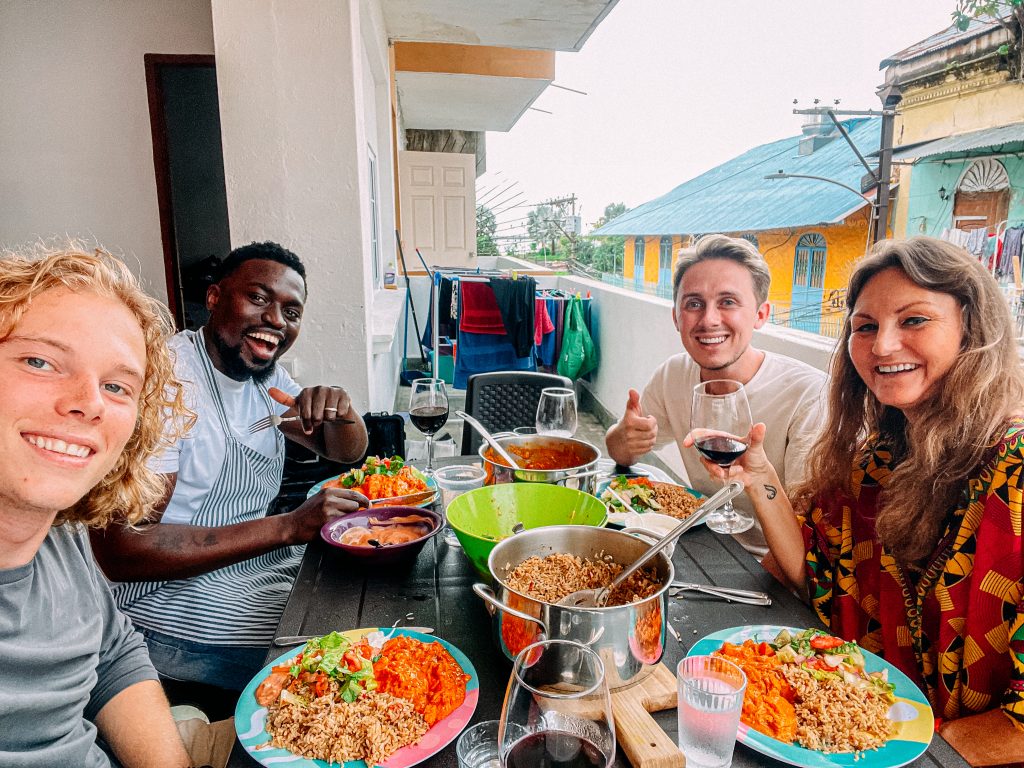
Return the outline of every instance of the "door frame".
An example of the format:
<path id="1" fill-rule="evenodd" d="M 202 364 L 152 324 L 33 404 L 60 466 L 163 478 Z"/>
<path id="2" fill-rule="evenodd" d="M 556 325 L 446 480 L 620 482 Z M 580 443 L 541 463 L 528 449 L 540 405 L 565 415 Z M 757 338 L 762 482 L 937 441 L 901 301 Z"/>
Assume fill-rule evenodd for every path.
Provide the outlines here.
<path id="1" fill-rule="evenodd" d="M 170 165 L 161 69 L 168 66 L 215 66 L 214 55 L 198 54 L 162 54 L 146 53 L 144 59 L 155 176 L 167 294 L 167 303 L 178 329 L 185 327 L 184 308 L 179 300 L 182 290 L 175 235 L 170 173 Z"/>

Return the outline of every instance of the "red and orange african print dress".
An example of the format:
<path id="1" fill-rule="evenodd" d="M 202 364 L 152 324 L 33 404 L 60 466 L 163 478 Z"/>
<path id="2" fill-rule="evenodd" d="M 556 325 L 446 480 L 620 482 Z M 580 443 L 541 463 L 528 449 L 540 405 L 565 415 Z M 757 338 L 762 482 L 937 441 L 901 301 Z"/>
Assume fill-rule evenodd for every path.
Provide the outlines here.
<path id="1" fill-rule="evenodd" d="M 1022 536 L 1022 498 L 1024 490 L 1024 419 L 1017 419 L 993 446 L 982 468 L 968 483 L 957 509 L 952 512 L 937 549 L 916 581 L 909 579 L 876 539 L 874 525 L 878 497 L 891 473 L 890 454 L 878 445 L 868 445 L 852 475 L 852 495 L 821 499 L 804 522 L 807 573 L 813 607 L 834 634 L 856 641 L 902 670 L 926 692 L 937 717 L 952 719 L 1001 706 L 1018 727 L 1024 729 L 1024 543 Z"/>

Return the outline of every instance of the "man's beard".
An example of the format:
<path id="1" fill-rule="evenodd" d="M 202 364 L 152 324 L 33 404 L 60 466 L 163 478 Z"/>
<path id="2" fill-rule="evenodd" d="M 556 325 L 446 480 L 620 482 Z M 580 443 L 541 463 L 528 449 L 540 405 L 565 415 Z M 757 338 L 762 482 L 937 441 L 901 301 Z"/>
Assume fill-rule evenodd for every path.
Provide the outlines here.
<path id="1" fill-rule="evenodd" d="M 234 347 L 228 345 L 214 332 L 212 336 L 214 346 L 219 354 L 221 365 L 225 368 L 222 372 L 230 378 L 237 381 L 244 381 L 250 379 L 257 384 L 263 384 L 273 375 L 280 352 L 264 365 L 260 367 L 255 367 L 247 363 L 241 356 L 241 345 Z"/>

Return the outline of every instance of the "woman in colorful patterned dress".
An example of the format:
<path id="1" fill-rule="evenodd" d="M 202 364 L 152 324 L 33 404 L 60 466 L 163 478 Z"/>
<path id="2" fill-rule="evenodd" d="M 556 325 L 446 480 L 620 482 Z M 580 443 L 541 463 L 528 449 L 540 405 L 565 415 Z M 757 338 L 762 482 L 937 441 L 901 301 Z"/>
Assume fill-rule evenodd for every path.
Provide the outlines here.
<path id="1" fill-rule="evenodd" d="M 1021 534 L 1024 481 L 1024 378 L 1008 304 L 992 276 L 964 250 L 931 237 L 881 243 L 856 267 L 847 292 L 849 315 L 832 361 L 828 420 L 810 455 L 806 482 L 787 495 L 762 449 L 764 425 L 754 426 L 748 451 L 730 472 L 744 482 L 765 532 L 776 566 L 794 585 L 807 586 L 814 609 L 834 634 L 857 641 L 907 673 L 927 694 L 945 737 L 973 766 L 1006 764 L 1024 760 L 1024 539 Z M 727 472 L 706 464 L 720 478 Z"/>

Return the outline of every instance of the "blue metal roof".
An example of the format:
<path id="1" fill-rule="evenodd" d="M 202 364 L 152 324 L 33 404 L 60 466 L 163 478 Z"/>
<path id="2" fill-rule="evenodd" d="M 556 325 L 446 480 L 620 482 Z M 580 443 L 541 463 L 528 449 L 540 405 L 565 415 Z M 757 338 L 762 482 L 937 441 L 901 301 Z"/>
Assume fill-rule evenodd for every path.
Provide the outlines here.
<path id="1" fill-rule="evenodd" d="M 866 172 L 845 140 L 837 134 L 833 140 L 806 156 L 798 155 L 799 135 L 759 146 L 680 185 L 665 195 L 640 205 L 590 233 L 594 235 L 670 235 L 727 232 L 750 232 L 781 228 L 810 226 L 838 222 L 868 202 L 850 190 L 825 182 L 807 179 L 764 179 L 767 174 L 781 172 L 825 177 L 859 189 L 861 178 Z M 881 118 L 861 118 L 842 122 L 863 155 L 878 148 Z"/>

